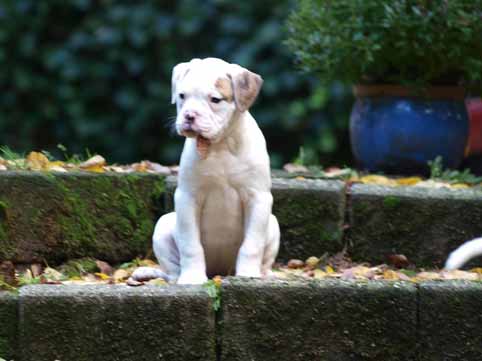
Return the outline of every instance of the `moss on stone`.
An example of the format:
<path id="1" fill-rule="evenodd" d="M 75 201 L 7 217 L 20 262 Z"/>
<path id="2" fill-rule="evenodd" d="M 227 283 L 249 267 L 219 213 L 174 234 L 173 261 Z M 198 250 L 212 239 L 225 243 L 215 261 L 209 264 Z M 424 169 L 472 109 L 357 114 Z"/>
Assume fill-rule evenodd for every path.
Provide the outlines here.
<path id="1" fill-rule="evenodd" d="M 392 196 L 388 196 L 384 198 L 383 202 L 384 206 L 390 208 L 394 208 L 401 204 L 401 201 L 399 197 Z"/>
<path id="2" fill-rule="evenodd" d="M 114 262 L 120 262 L 145 253 L 151 245 L 151 239 L 154 223 L 162 211 L 163 177 L 147 174 L 136 174 L 132 175 L 72 173 L 46 176 L 41 173 L 16 173 L 3 175 L 4 181 L 0 189 L 0 199 L 14 206 L 9 208 L 8 219 L 0 222 L 1 228 L 9 230 L 7 240 L 3 240 L 0 228 L 0 241 L 2 246 L 8 243 L 14 245 L 14 251 L 1 256 L 20 262 L 46 261 L 60 263 L 68 259 L 90 256 Z"/>

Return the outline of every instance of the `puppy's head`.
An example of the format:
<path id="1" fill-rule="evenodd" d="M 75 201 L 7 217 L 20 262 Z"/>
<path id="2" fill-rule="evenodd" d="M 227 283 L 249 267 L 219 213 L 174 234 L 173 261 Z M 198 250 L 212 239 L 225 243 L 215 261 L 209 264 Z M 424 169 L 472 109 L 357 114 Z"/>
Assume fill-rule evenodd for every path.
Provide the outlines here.
<path id="1" fill-rule="evenodd" d="M 235 119 L 235 114 L 246 111 L 254 103 L 262 84 L 262 77 L 238 65 L 228 63 L 222 60 L 214 58 L 205 59 L 194 59 L 186 63 L 181 63 L 175 66 L 172 73 L 172 103 L 177 105 L 176 129 L 178 134 L 188 137 L 197 137 L 199 141 L 216 142 L 223 138 L 226 131 Z"/>

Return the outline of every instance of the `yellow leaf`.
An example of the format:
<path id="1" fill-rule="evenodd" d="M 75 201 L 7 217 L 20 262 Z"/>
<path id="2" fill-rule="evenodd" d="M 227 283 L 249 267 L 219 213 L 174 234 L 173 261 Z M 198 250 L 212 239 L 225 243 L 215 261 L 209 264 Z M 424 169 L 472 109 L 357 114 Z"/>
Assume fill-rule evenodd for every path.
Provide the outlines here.
<path id="1" fill-rule="evenodd" d="M 159 286 L 163 286 L 167 285 L 167 283 L 164 279 L 160 278 L 156 278 L 148 281 L 147 284 L 152 285 Z"/>
<path id="2" fill-rule="evenodd" d="M 102 173 L 105 171 L 103 166 L 97 165 L 93 165 L 93 166 L 81 168 L 84 170 L 89 172 Z"/>
<path id="3" fill-rule="evenodd" d="M 469 185 L 468 185 L 464 183 L 456 183 L 451 185 L 451 188 L 458 189 L 463 189 L 470 188 Z"/>
<path id="4" fill-rule="evenodd" d="M 434 280 L 441 279 L 442 277 L 440 273 L 434 272 L 425 271 L 418 273 L 415 277 L 416 279 L 421 280 Z"/>
<path id="5" fill-rule="evenodd" d="M 373 184 L 389 186 L 396 186 L 397 182 L 384 176 L 376 175 L 368 175 L 360 178 L 360 182 L 364 183 L 365 184 Z"/>
<path id="6" fill-rule="evenodd" d="M 482 267 L 478 267 L 471 269 L 470 272 L 476 273 L 482 275 Z"/>
<path id="7" fill-rule="evenodd" d="M 422 178 L 418 177 L 409 177 L 407 178 L 403 178 L 397 179 L 395 180 L 397 184 L 406 186 L 413 185 L 414 185 L 422 181 Z"/>
<path id="8" fill-rule="evenodd" d="M 218 275 L 214 277 L 212 278 L 214 279 L 212 279 L 216 287 L 221 287 L 222 281 L 222 277 Z"/>
<path id="9" fill-rule="evenodd" d="M 328 264 L 325 268 L 325 272 L 328 274 L 334 274 L 335 272 L 333 268 L 329 265 Z"/>
<path id="10" fill-rule="evenodd" d="M 95 276 L 96 276 L 102 280 L 109 280 L 111 277 L 104 273 L 98 273 L 100 272 L 96 273 L 95 272 Z"/>
<path id="11" fill-rule="evenodd" d="M 119 269 L 114 272 L 113 277 L 116 282 L 122 281 L 128 278 L 129 278 L 130 274 L 127 270 L 121 269 Z"/>
<path id="12" fill-rule="evenodd" d="M 305 180 L 305 177 L 301 176 L 298 176 L 294 178 L 297 180 Z"/>
<path id="13" fill-rule="evenodd" d="M 313 272 L 313 277 L 316 279 L 322 279 L 326 277 L 327 275 L 327 273 L 320 269 L 315 269 Z"/>
<path id="14" fill-rule="evenodd" d="M 157 263 L 149 259 L 143 259 L 138 262 L 139 266 L 150 267 L 157 267 L 158 265 Z"/>
<path id="15" fill-rule="evenodd" d="M 27 157 L 26 159 L 27 163 L 27 166 L 32 170 L 37 171 L 45 169 L 47 169 L 49 163 L 50 163 L 48 159 L 43 153 L 37 152 L 30 152 Z"/>
<path id="16" fill-rule="evenodd" d="M 95 155 L 86 161 L 80 164 L 80 168 L 87 171 L 92 172 L 101 173 L 105 172 L 104 167 L 106 165 L 106 161 L 103 157 L 99 155 Z"/>
<path id="17" fill-rule="evenodd" d="M 383 278 L 386 280 L 399 280 L 400 278 L 399 274 L 396 272 L 392 270 L 385 270 L 383 273 Z"/>
<path id="18" fill-rule="evenodd" d="M 450 271 L 446 271 L 442 272 L 442 275 L 444 279 L 449 279 L 449 280 L 453 279 L 457 279 L 470 280 L 476 281 L 480 278 L 478 274 L 460 270 L 452 270 Z"/>

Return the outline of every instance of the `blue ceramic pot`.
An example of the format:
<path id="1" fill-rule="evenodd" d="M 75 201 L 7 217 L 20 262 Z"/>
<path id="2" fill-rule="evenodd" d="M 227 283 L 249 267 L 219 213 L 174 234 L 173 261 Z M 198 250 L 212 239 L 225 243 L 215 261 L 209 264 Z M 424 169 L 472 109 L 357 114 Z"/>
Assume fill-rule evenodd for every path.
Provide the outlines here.
<path id="1" fill-rule="evenodd" d="M 428 170 L 427 162 L 441 156 L 445 167 L 454 168 L 458 167 L 464 157 L 464 152 L 468 141 L 469 127 L 469 122 L 464 100 L 429 100 L 411 97 L 391 96 L 363 96 L 356 99 L 351 116 L 350 130 L 352 149 L 359 166 L 370 171 L 379 171 L 398 174 L 426 174 Z"/>

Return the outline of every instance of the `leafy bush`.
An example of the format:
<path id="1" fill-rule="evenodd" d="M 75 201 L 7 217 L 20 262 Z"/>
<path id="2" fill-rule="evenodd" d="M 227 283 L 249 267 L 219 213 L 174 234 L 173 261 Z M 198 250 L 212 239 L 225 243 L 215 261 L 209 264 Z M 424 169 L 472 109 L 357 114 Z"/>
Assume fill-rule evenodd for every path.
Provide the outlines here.
<path id="1" fill-rule="evenodd" d="M 394 83 L 424 86 L 431 84 L 455 84 L 461 81 L 481 91 L 482 63 L 482 0 L 300 0 L 298 8 L 290 17 L 288 22 L 289 36 L 288 44 L 294 52 L 305 70 L 316 72 L 325 83 L 338 78 L 351 83 Z"/>
<path id="2" fill-rule="evenodd" d="M 93 0 L 3 0 L 0 5 L 0 143 L 20 151 L 44 149 L 58 155 L 57 143 L 65 145 L 70 153 L 83 153 L 86 148 L 103 155 L 111 162 L 130 162 L 144 158 L 169 163 L 178 162 L 182 139 L 169 134 L 169 119 L 173 117 L 175 109 L 169 104 L 171 68 L 177 63 L 195 57 L 215 56 L 239 63 L 262 75 L 265 81 L 261 96 L 252 110 L 267 136 L 274 164 L 278 165 L 293 158 L 302 144 L 318 153 L 335 154 L 345 160 L 349 157 L 346 132 L 349 107 L 345 103 L 344 88 L 336 87 L 333 93 L 313 79 L 301 75 L 294 69 L 292 55 L 282 44 L 284 36 L 283 24 L 291 8 L 291 1 L 238 2 L 222 0 L 135 1 Z"/>

